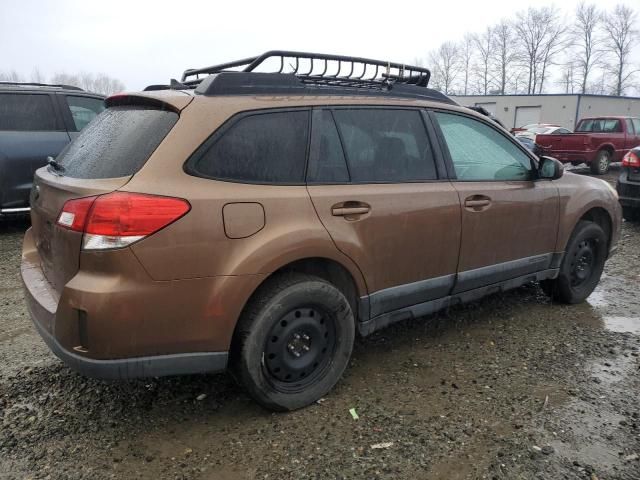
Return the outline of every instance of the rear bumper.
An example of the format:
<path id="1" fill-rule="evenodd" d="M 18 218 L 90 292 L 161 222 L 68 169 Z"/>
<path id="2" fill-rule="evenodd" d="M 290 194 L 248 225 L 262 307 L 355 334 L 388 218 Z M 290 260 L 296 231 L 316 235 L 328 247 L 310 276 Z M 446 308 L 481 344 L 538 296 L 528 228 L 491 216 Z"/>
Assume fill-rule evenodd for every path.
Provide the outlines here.
<path id="1" fill-rule="evenodd" d="M 142 357 L 127 359 L 103 360 L 96 360 L 84 357 L 67 350 L 38 322 L 38 315 L 33 308 L 35 300 L 32 296 L 28 301 L 29 310 L 36 329 L 52 352 L 69 367 L 79 373 L 88 377 L 103 379 L 115 380 L 201 373 L 210 373 L 226 370 L 228 356 L 228 352 L 201 352 L 154 356 Z"/>
<path id="2" fill-rule="evenodd" d="M 83 259 L 84 267 L 67 283 L 59 294 L 44 276 L 30 228 L 25 236 L 21 269 L 26 301 L 31 318 L 37 330 L 54 354 L 71 368 L 87 376 L 106 379 L 119 379 L 187 374 L 222 371 L 226 368 L 231 340 L 236 322 L 247 298 L 261 280 L 263 276 L 216 277 L 177 281 L 153 281 L 146 274 L 132 253 L 126 249 L 99 255 L 100 266 Z"/>

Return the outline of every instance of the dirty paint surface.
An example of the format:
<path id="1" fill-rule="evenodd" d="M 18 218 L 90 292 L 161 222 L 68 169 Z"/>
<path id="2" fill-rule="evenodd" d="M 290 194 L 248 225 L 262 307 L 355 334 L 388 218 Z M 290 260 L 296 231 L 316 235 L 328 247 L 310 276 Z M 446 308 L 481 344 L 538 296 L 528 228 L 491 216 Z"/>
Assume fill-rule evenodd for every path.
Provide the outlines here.
<path id="1" fill-rule="evenodd" d="M 13 221 L 0 224 L 0 479 L 46 478 L 93 479 L 242 479 L 265 478 L 292 479 L 494 479 L 639 479 L 640 469 L 640 224 L 624 224 L 619 252 L 607 263 L 605 275 L 595 293 L 583 304 L 575 306 L 552 305 L 536 285 L 530 285 L 418 321 L 401 323 L 357 342 L 350 367 L 336 389 L 316 405 L 290 414 L 272 414 L 261 409 L 225 375 L 196 376 L 113 383 L 85 379 L 67 369 L 49 352 L 31 326 L 21 292 L 19 276 L 20 242 L 27 222 Z M 356 408 L 358 421 L 348 412 Z M 616 170 L 607 177 L 614 182 Z"/>

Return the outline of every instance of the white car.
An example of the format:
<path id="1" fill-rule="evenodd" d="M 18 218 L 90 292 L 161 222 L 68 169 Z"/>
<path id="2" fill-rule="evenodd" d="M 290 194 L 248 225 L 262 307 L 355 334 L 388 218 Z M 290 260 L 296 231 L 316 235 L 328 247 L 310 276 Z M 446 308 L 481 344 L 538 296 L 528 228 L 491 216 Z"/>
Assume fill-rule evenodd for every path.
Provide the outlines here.
<path id="1" fill-rule="evenodd" d="M 515 132 L 515 137 L 525 137 L 530 139 L 535 142 L 537 134 L 563 134 L 572 133 L 571 131 L 563 127 L 557 125 L 545 124 L 528 124 L 520 128 L 523 130 L 519 130 Z"/>

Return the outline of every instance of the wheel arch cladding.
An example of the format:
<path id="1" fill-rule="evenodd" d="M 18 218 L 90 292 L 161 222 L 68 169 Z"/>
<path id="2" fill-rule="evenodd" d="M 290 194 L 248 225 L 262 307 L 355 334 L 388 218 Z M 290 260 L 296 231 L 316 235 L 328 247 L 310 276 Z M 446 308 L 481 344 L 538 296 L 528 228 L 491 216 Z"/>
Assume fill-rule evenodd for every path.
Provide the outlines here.
<path id="1" fill-rule="evenodd" d="M 354 319 L 358 319 L 358 300 L 361 295 L 366 295 L 367 291 L 360 291 L 358 284 L 351 271 L 339 262 L 325 257 L 310 257 L 292 261 L 282 266 L 264 278 L 248 298 L 245 303 L 238 319 L 231 343 L 232 350 L 236 341 L 236 336 L 238 324 L 240 319 L 252 301 L 260 291 L 264 285 L 273 280 L 274 277 L 291 273 L 302 273 L 312 275 L 320 278 L 332 284 L 345 295 L 352 309 Z"/>
<path id="2" fill-rule="evenodd" d="M 574 231 L 580 221 L 589 221 L 598 224 L 603 230 L 606 236 L 608 244 L 607 247 L 609 247 L 611 240 L 613 224 L 610 213 L 605 209 L 601 207 L 593 207 L 588 210 L 579 218 L 574 227 Z"/>

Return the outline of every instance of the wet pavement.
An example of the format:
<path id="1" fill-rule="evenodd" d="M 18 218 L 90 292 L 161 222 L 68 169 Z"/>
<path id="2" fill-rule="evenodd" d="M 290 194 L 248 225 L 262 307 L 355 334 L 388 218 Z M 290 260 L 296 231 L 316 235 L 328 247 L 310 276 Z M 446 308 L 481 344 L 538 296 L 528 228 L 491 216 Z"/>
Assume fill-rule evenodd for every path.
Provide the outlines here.
<path id="1" fill-rule="evenodd" d="M 640 479 L 640 224 L 624 223 L 619 252 L 608 261 L 602 281 L 587 303 L 571 306 L 552 304 L 535 284 L 416 321 L 401 323 L 357 342 L 350 367 L 336 389 L 315 405 L 290 414 L 272 414 L 260 408 L 224 374 L 109 383 L 83 378 L 67 369 L 50 353 L 30 325 L 18 278 L 20 245 L 26 221 L 0 222 L 0 478 L 173 479 L 475 479 Z M 354 407 L 360 419 L 354 420 L 348 411 Z"/>

